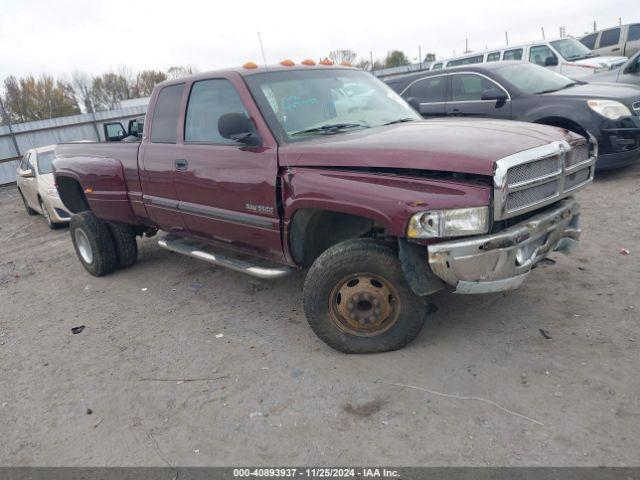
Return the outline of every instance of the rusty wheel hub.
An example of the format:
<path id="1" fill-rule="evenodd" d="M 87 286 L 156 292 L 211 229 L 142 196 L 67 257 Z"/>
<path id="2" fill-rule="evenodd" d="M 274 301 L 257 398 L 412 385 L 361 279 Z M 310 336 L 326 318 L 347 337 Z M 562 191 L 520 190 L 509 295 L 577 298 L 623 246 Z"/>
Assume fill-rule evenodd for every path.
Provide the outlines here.
<path id="1" fill-rule="evenodd" d="M 332 291 L 330 297 L 330 316 L 334 323 L 342 330 L 348 333 L 360 336 L 373 336 L 381 334 L 396 323 L 399 313 L 399 297 L 394 287 L 385 279 L 376 275 L 365 273 L 351 275 L 341 280 Z"/>

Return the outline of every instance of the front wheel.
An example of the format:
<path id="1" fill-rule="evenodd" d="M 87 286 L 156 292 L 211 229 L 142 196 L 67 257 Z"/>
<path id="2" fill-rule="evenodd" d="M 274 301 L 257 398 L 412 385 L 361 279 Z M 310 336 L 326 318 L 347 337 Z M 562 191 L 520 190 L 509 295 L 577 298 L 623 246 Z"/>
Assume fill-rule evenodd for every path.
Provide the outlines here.
<path id="1" fill-rule="evenodd" d="M 345 353 L 374 353 L 400 349 L 412 341 L 420 332 L 427 314 L 426 301 L 413 293 L 403 274 L 396 250 L 390 244 L 370 239 L 354 239 L 339 243 L 325 251 L 314 263 L 308 272 L 303 291 L 304 308 L 309 324 L 318 337 L 333 348 Z"/>
<path id="2" fill-rule="evenodd" d="M 72 215 L 70 222 L 70 232 L 73 244 L 78 257 L 83 266 L 91 275 L 98 276 L 102 276 L 110 273 L 114 271 L 117 265 L 117 258 L 115 246 L 108 227 L 106 223 L 99 219 L 90 211 L 86 211 L 81 213 Z"/>

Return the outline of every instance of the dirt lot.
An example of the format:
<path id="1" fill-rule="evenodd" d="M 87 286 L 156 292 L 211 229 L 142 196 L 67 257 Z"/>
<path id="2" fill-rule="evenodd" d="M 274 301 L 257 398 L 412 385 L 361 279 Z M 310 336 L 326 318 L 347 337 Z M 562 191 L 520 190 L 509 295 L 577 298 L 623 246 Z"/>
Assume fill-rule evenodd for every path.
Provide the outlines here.
<path id="1" fill-rule="evenodd" d="M 602 175 L 591 189 L 582 193 L 584 235 L 581 247 L 572 257 L 554 256 L 558 263 L 534 270 L 520 291 L 475 297 L 438 294 L 431 300 L 437 308 L 417 341 L 404 350 L 387 354 L 352 356 L 336 353 L 317 340 L 306 324 L 299 300 L 303 273 L 269 284 L 160 250 L 153 239 L 142 240 L 138 266 L 101 279 L 90 277 L 77 261 L 66 229 L 50 232 L 40 217 L 26 217 L 14 187 L 0 189 L 0 465 L 227 465 L 231 464 L 556 465 L 640 465 L 640 414 L 640 165 L 634 168 Z M 86 325 L 81 334 L 72 335 L 71 328 Z M 538 329 L 549 331 L 549 340 Z"/>

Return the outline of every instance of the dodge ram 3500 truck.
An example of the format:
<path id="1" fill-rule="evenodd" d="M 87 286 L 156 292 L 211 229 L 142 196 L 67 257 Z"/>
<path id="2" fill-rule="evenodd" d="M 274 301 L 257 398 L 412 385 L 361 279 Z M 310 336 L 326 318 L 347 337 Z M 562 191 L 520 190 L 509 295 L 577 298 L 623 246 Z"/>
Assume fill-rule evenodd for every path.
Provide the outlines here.
<path id="1" fill-rule="evenodd" d="M 593 180 L 596 145 L 577 135 L 555 127 L 500 120 L 423 120 L 403 99 L 369 73 L 343 66 L 315 65 L 307 61 L 295 66 L 290 61 L 274 67 L 243 66 L 159 83 L 152 95 L 140 142 L 61 144 L 56 148 L 55 175 L 61 199 L 71 213 L 70 235 L 80 261 L 89 273 L 98 276 L 135 264 L 137 254 L 136 236 L 161 232 L 158 243 L 163 248 L 262 278 L 277 278 L 309 266 L 303 289 L 303 306 L 311 328 L 328 345 L 343 352 L 378 352 L 401 348 L 417 336 L 428 314 L 424 297 L 446 287 L 458 293 L 486 293 L 518 288 L 533 267 L 551 251 L 569 252 L 580 238 L 579 206 L 572 195 Z"/>

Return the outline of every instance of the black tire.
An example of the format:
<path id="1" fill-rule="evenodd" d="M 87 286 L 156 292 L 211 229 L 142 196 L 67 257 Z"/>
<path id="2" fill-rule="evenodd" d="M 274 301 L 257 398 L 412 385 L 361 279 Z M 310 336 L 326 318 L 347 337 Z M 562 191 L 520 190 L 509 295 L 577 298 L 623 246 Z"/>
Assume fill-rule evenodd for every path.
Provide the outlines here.
<path id="1" fill-rule="evenodd" d="M 108 222 L 108 227 L 116 250 L 117 264 L 117 268 L 121 269 L 130 267 L 136 263 L 137 259 L 138 251 L 135 232 L 131 226 L 125 224 Z"/>
<path id="2" fill-rule="evenodd" d="M 70 232 L 73 244 L 77 255 L 84 268 L 92 275 L 97 277 L 109 274 L 114 271 L 117 265 L 117 259 L 115 246 L 108 227 L 106 223 L 99 219 L 90 211 L 86 211 L 71 216 L 70 225 Z"/>
<path id="3" fill-rule="evenodd" d="M 303 303 L 308 322 L 315 334 L 329 346 L 344 353 L 373 353 L 400 349 L 416 338 L 423 326 L 427 313 L 427 303 L 425 298 L 414 295 L 404 276 L 394 245 L 371 239 L 354 239 L 342 242 L 328 249 L 317 258 L 310 269 L 305 280 L 303 292 Z M 352 326 L 354 315 L 360 315 L 358 309 L 363 295 L 371 302 L 372 295 L 366 292 L 371 289 L 367 281 L 392 290 L 387 308 L 391 308 L 394 313 L 387 316 L 391 325 L 384 327 L 384 320 L 370 332 L 355 330 L 361 325 Z M 356 309 L 351 311 L 351 321 L 336 311 L 344 307 L 341 293 L 335 294 L 336 289 L 341 285 L 337 292 L 350 292 L 350 288 L 366 289 L 362 295 L 355 290 L 348 300 L 349 309 L 356 302 Z M 358 317 L 363 329 L 369 328 L 370 318 Z M 376 296 L 369 305 L 369 309 L 378 304 Z M 373 322 L 379 322 L 380 310 L 375 307 L 378 316 Z M 359 279 L 355 286 L 349 286 L 355 279 Z M 371 310 L 365 315 L 372 315 Z M 351 322 L 346 327 L 344 322 Z"/>
<path id="4" fill-rule="evenodd" d="M 55 223 L 52 220 L 48 211 L 43 203 L 41 198 L 38 198 L 39 205 L 42 213 L 42 216 L 45 221 L 45 222 L 50 229 L 53 230 L 60 228 L 61 224 Z"/>
<path id="5" fill-rule="evenodd" d="M 27 214 L 27 215 L 32 216 L 36 215 L 37 211 L 30 207 L 27 202 L 26 199 L 20 190 L 19 191 L 20 195 L 25 209 Z"/>

